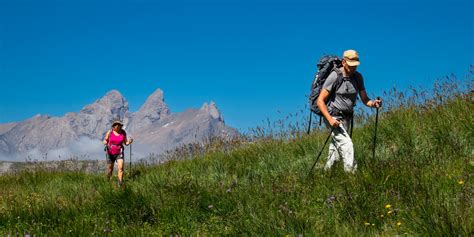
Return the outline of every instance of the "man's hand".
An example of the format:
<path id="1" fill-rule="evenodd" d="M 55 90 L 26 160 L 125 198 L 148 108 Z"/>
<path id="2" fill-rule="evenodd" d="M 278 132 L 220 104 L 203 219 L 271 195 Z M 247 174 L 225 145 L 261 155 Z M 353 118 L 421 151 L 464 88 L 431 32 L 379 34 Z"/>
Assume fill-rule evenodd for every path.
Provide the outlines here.
<path id="1" fill-rule="evenodd" d="M 129 138 L 131 139 L 128 139 L 128 144 L 134 143 L 133 142 L 133 138 Z"/>
<path id="2" fill-rule="evenodd" d="M 328 121 L 332 127 L 336 128 L 340 126 L 341 122 L 340 121 L 335 119 L 331 117 L 332 118 Z"/>
<path id="3" fill-rule="evenodd" d="M 380 108 L 382 105 L 382 100 L 379 98 L 377 98 L 377 99 L 373 101 L 373 107 L 378 108 Z"/>

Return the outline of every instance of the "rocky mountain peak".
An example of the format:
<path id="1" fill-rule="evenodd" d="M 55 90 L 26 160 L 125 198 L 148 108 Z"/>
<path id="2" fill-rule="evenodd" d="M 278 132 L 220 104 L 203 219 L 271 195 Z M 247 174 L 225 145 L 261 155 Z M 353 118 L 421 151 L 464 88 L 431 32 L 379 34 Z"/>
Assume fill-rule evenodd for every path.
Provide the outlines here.
<path id="1" fill-rule="evenodd" d="M 163 118 L 168 116 L 170 113 L 170 111 L 164 100 L 164 92 L 160 89 L 156 89 L 147 99 L 145 102 L 137 112 L 131 114 L 130 125 L 128 128 L 131 131 L 138 131 L 151 125 L 152 124 L 157 122 Z M 132 122 L 134 121 L 141 121 L 139 122 Z"/>
<path id="2" fill-rule="evenodd" d="M 108 92 L 107 91 L 106 95 L 101 98 L 93 103 L 84 107 L 80 112 L 82 114 L 110 114 L 118 118 L 123 118 L 128 111 L 128 103 L 119 91 L 115 90 L 112 90 Z"/>
<path id="3" fill-rule="evenodd" d="M 203 111 L 204 111 L 210 115 L 213 119 L 216 119 L 220 121 L 224 121 L 222 116 L 220 112 L 215 103 L 216 102 L 211 101 L 209 104 L 205 103 L 203 105 L 200 110 Z"/>
<path id="4" fill-rule="evenodd" d="M 161 89 L 157 89 L 148 97 L 146 101 L 139 110 L 138 112 L 146 113 L 151 112 L 157 112 L 158 114 L 165 115 L 169 114 L 169 109 L 165 103 L 164 100 L 164 94 L 162 90 Z"/>
<path id="5" fill-rule="evenodd" d="M 107 92 L 105 96 L 104 96 L 95 103 L 97 103 L 106 106 L 114 107 L 115 106 L 122 106 L 127 103 L 125 99 L 121 93 L 119 91 L 115 90 L 110 90 L 112 91 Z"/>

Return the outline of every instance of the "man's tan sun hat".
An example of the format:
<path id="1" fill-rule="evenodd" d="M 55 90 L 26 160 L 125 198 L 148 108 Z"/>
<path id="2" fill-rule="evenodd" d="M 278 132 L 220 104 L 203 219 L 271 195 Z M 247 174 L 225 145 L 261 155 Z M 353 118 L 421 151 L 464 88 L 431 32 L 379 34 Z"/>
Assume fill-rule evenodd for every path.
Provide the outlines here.
<path id="1" fill-rule="evenodd" d="M 121 125 L 122 127 L 123 125 L 123 123 L 119 120 L 114 120 L 112 124 L 112 128 L 113 127 L 117 124 Z"/>
<path id="2" fill-rule="evenodd" d="M 343 55 L 343 59 L 346 61 L 349 66 L 358 66 L 360 63 L 358 53 L 354 50 L 351 49 L 349 50 L 344 51 Z"/>

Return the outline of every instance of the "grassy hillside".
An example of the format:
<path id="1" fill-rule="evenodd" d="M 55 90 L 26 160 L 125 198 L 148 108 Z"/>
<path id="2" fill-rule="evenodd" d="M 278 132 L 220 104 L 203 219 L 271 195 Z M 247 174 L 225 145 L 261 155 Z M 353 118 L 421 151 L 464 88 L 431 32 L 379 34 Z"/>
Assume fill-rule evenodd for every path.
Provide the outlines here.
<path id="1" fill-rule="evenodd" d="M 124 189 L 118 189 L 114 181 L 106 182 L 104 176 L 78 172 L 44 171 L 40 169 L 0 177 L 0 234 L 73 235 L 117 235 L 210 234 L 237 234 L 281 236 L 315 235 L 338 236 L 357 235 L 418 235 L 427 236 L 470 235 L 474 234 L 473 189 L 474 162 L 473 151 L 474 106 L 472 92 L 466 94 L 456 93 L 434 94 L 433 99 L 415 100 L 400 100 L 394 97 L 387 104 L 390 108 L 381 114 L 378 131 L 377 158 L 372 157 L 374 118 L 369 116 L 365 123 L 354 130 L 355 153 L 359 168 L 355 174 L 345 174 L 339 162 L 331 171 L 325 172 L 320 168 L 325 162 L 326 151 L 312 175 L 308 176 L 309 170 L 326 137 L 326 132 L 319 132 L 290 139 L 263 138 L 251 143 L 242 143 L 226 149 L 214 149 L 192 160 L 171 161 L 159 166 L 137 167 L 142 174 L 128 179 Z"/>

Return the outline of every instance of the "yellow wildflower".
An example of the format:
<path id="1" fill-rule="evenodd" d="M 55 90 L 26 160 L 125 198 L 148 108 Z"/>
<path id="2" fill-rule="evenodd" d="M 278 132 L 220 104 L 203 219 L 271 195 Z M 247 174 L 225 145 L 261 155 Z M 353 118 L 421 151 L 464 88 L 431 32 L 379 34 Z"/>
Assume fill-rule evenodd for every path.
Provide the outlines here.
<path id="1" fill-rule="evenodd" d="M 371 223 L 365 222 L 364 225 L 369 226 L 370 224 Z"/>
<path id="2" fill-rule="evenodd" d="M 397 225 L 398 227 L 401 226 L 402 223 L 400 222 L 401 221 L 397 222 Z"/>
<path id="3" fill-rule="evenodd" d="M 384 215 L 382 214 L 379 216 L 382 218 L 384 218 Z"/>
<path id="4" fill-rule="evenodd" d="M 458 181 L 459 186 L 460 185 L 463 185 L 465 181 L 462 179 Z"/>
<path id="5" fill-rule="evenodd" d="M 393 213 L 394 212 L 391 210 L 386 213 L 389 215 Z"/>
<path id="6" fill-rule="evenodd" d="M 388 204 L 386 205 L 385 206 L 386 210 L 387 209 L 391 208 L 391 206 L 392 205 Z"/>

